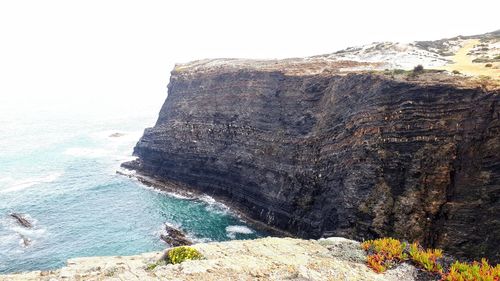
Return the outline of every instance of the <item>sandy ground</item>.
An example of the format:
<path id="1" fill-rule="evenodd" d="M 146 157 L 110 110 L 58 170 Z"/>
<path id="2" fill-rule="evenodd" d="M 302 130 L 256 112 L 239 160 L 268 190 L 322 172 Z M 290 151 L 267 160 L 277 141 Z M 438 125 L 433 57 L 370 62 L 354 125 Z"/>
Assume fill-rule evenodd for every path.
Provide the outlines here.
<path id="1" fill-rule="evenodd" d="M 492 78 L 500 80 L 500 69 L 495 69 L 495 67 L 500 67 L 500 63 L 493 63 L 493 67 L 485 67 L 485 63 L 473 63 L 472 61 L 474 57 L 467 55 L 472 48 L 481 42 L 477 39 L 472 39 L 466 41 L 462 48 L 454 55 L 452 59 L 454 63 L 447 65 L 441 68 L 450 71 L 456 70 L 467 75 L 478 76 L 482 75 L 489 76 Z"/>

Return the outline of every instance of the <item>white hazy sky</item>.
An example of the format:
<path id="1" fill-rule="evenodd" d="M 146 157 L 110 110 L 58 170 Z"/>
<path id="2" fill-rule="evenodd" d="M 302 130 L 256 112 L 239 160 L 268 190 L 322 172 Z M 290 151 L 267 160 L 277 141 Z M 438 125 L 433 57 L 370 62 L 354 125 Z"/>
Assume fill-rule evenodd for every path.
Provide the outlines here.
<path id="1" fill-rule="evenodd" d="M 0 1 L 0 103 L 21 110 L 23 105 L 66 107 L 77 105 L 74 109 L 89 111 L 111 107 L 125 110 L 146 108 L 153 104 L 157 110 L 166 96 L 166 85 L 175 62 L 183 62 L 203 58 L 228 57 L 263 58 L 280 58 L 313 55 L 327 53 L 350 46 L 380 41 L 401 41 L 428 40 L 489 32 L 500 28 L 499 15 L 500 1 L 446 1 L 440 0 L 420 1 L 357 1 L 353 0 L 335 1 L 282 1 L 262 0 L 240 1 L 159 1 L 95 0 L 78 1 L 62 0 L 30 1 Z"/>

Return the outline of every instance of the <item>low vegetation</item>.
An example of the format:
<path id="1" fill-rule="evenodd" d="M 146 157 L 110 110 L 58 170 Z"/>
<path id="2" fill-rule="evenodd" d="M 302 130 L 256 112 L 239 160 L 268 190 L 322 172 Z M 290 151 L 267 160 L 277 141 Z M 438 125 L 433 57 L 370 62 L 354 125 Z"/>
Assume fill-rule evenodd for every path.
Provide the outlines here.
<path id="1" fill-rule="evenodd" d="M 382 73 L 385 75 L 391 76 L 393 78 L 396 76 L 404 76 L 410 78 L 414 78 L 422 74 L 429 73 L 440 73 L 444 72 L 444 70 L 438 69 L 426 69 L 421 65 L 416 65 L 412 70 L 396 69 L 385 69 L 385 70 L 380 73 Z M 381 72 L 380 71 L 374 71 L 374 73 L 379 73 Z"/>
<path id="2" fill-rule="evenodd" d="M 406 247 L 406 243 L 402 243 L 398 240 L 391 238 L 382 238 L 384 239 L 369 240 L 362 243 L 362 248 L 370 254 L 367 257 L 368 266 L 378 273 L 383 272 L 398 262 L 403 261 L 407 259 L 407 254 L 403 253 Z"/>
<path id="3" fill-rule="evenodd" d="M 480 57 L 479 57 L 472 60 L 473 63 L 486 63 L 491 61 L 492 60 L 488 57 L 484 56 Z"/>
<path id="4" fill-rule="evenodd" d="M 146 268 L 147 271 L 151 271 L 155 269 L 159 264 L 160 263 L 151 263 L 147 265 Z"/>
<path id="5" fill-rule="evenodd" d="M 444 256 L 442 250 L 438 249 L 428 249 L 424 250 L 418 243 L 412 243 L 409 248 L 409 254 L 412 261 L 420 267 L 430 272 L 442 273 L 443 269 L 442 265 L 438 263 L 438 259 L 440 259 Z"/>
<path id="6" fill-rule="evenodd" d="M 191 247 L 187 246 L 179 246 L 181 247 L 176 247 L 169 250 L 166 255 L 167 263 L 173 264 L 177 264 L 187 260 L 198 260 L 203 258 L 203 256 L 195 249 Z"/>
<path id="7" fill-rule="evenodd" d="M 446 271 L 443 260 L 443 252 L 439 249 L 425 249 L 417 243 L 408 244 L 393 238 L 379 238 L 381 239 L 369 240 L 362 243 L 362 248 L 368 253 L 367 258 L 368 266 L 378 273 L 382 273 L 388 269 L 395 266 L 400 263 L 408 261 L 425 271 L 439 275 L 442 281 L 500 281 L 500 264 L 494 266 L 490 265 L 486 259 L 482 259 L 481 262 L 464 263 L 455 261 Z"/>
<path id="8" fill-rule="evenodd" d="M 462 280 L 467 281 L 471 280 L 488 281 L 496 281 L 500 280 L 500 265 L 492 266 L 484 259 L 480 262 L 466 263 L 456 262 L 452 264 L 448 273 L 444 276 L 442 280 L 447 281 L 457 281 Z"/>
<path id="9" fill-rule="evenodd" d="M 176 247 L 169 250 L 165 253 L 162 259 L 154 263 L 148 264 L 145 269 L 148 271 L 152 271 L 158 266 L 168 264 L 178 264 L 183 262 L 187 260 L 198 260 L 204 258 L 199 251 L 191 247 L 187 246 L 179 246 L 181 247 Z"/>

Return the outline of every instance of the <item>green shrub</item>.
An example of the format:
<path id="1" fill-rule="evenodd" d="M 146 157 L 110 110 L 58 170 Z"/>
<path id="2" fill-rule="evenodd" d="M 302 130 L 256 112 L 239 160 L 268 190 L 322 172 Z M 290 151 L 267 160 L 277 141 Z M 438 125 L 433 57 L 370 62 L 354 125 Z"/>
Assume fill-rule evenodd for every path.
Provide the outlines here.
<path id="1" fill-rule="evenodd" d="M 452 73 L 457 75 L 462 73 L 459 72 L 461 71 L 456 70 L 453 70 Z"/>
<path id="2" fill-rule="evenodd" d="M 146 270 L 149 271 L 151 271 L 155 269 L 158 265 L 158 263 L 150 263 L 152 264 L 148 264 L 146 267 Z"/>
<path id="3" fill-rule="evenodd" d="M 490 61 L 490 59 L 486 56 L 481 56 L 483 57 L 479 57 L 472 60 L 473 63 L 486 63 Z"/>
<path id="4" fill-rule="evenodd" d="M 490 63 L 488 63 L 484 65 L 486 66 L 484 67 L 490 67 L 494 66 Z"/>
<path id="5" fill-rule="evenodd" d="M 202 259 L 202 255 L 195 249 L 191 247 L 187 246 L 181 246 L 174 248 L 170 249 L 167 253 L 167 262 L 173 264 L 177 264 L 187 260 L 197 260 Z"/>
<path id="6" fill-rule="evenodd" d="M 406 71 L 402 69 L 395 69 L 394 68 L 393 73 L 397 75 L 400 74 L 404 74 Z"/>
<path id="7" fill-rule="evenodd" d="M 424 67 L 422 65 L 419 65 L 415 66 L 413 70 L 413 74 L 420 74 L 424 72 Z"/>

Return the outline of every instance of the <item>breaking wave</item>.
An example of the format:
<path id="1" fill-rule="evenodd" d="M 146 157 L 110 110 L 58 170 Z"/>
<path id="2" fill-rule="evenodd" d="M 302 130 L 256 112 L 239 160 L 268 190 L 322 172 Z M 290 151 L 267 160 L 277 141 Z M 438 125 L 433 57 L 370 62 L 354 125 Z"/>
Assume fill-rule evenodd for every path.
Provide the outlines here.
<path id="1" fill-rule="evenodd" d="M 240 225 L 232 225 L 226 227 L 227 237 L 231 238 L 232 239 L 236 239 L 236 234 L 253 234 L 254 232 L 253 230 L 246 226 Z"/>
<path id="2" fill-rule="evenodd" d="M 211 212 L 215 212 L 221 214 L 227 215 L 228 214 L 234 215 L 236 216 L 237 215 L 233 213 L 229 207 L 222 203 L 217 201 L 212 197 L 208 195 L 203 195 L 198 198 L 198 199 L 207 205 L 206 207 L 207 211 Z"/>
<path id="3" fill-rule="evenodd" d="M 56 181 L 62 174 L 63 173 L 57 172 L 44 176 L 35 178 L 30 178 L 14 181 L 9 184 L 8 183 L 6 188 L 0 190 L 0 193 L 7 193 L 11 192 L 18 191 L 43 183 L 48 183 Z M 3 180 L 6 181 L 8 180 Z"/>

